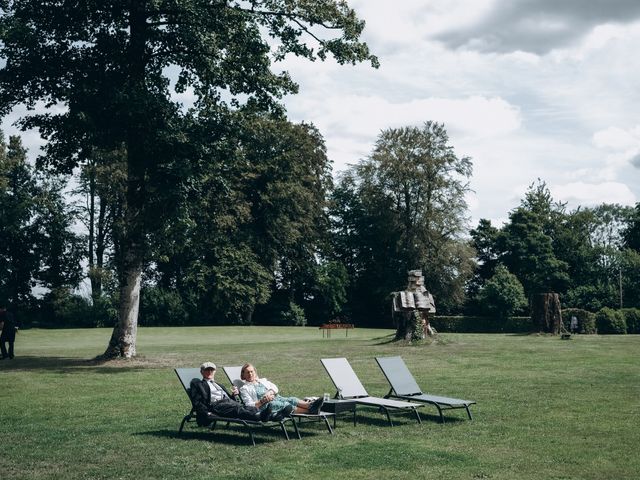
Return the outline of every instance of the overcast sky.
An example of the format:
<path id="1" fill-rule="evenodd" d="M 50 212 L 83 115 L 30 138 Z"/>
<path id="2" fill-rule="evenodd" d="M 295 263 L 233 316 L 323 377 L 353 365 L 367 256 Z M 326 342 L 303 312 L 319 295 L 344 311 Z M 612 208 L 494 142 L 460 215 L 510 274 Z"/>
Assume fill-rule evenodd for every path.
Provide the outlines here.
<path id="1" fill-rule="evenodd" d="M 555 199 L 568 202 L 569 208 L 594 205 L 604 202 L 634 205 L 640 197 L 640 0 L 348 0 L 367 24 L 363 38 L 382 62 L 378 71 L 367 65 L 340 66 L 331 61 L 313 63 L 293 58 L 273 67 L 277 70 L 287 69 L 300 85 L 300 94 L 285 99 L 291 120 L 313 122 L 324 135 L 336 173 L 368 155 L 381 129 L 420 124 L 428 120 L 444 122 L 457 155 L 472 157 L 474 169 L 468 202 L 472 227 L 481 218 L 489 218 L 498 226 L 521 199 L 528 186 L 540 178 L 548 183 Z M 41 143 L 35 131 L 22 136 L 33 157 Z M 10 125 L 21 109 L 3 120 L 2 129 L 9 134 L 16 132 Z"/>
<path id="2" fill-rule="evenodd" d="M 468 197 L 472 227 L 481 218 L 489 218 L 499 225 L 519 202 L 528 186 L 539 178 L 547 182 L 555 199 L 568 202 L 568 207 L 591 206 L 604 202 L 634 205 L 640 198 L 640 0 L 353 0 L 348 2 L 367 23 L 364 38 L 382 63 L 377 71 L 366 65 L 352 67 L 292 60 L 283 65 L 300 84 L 300 93 L 285 100 L 292 120 L 313 122 L 323 133 L 336 172 L 369 155 L 379 131 L 385 128 L 418 125 L 429 119 L 445 123 L 457 155 L 472 157 L 474 169 L 471 185 L 474 193 Z"/>

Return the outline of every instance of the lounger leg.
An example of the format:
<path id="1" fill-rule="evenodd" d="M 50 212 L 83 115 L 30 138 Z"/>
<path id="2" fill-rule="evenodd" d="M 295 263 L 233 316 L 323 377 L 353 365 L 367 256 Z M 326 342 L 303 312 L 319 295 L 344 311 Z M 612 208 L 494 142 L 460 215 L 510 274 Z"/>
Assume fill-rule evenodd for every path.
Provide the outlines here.
<path id="1" fill-rule="evenodd" d="M 189 414 L 184 417 L 181 423 L 179 428 L 179 432 L 177 433 L 182 433 L 185 424 L 191 417 L 191 415 Z"/>
<path id="2" fill-rule="evenodd" d="M 284 421 L 281 421 L 280 424 L 282 430 L 287 440 L 290 440 L 288 433 L 284 424 Z"/>
<path id="3" fill-rule="evenodd" d="M 386 415 L 391 426 L 393 427 L 393 423 L 389 412 L 387 408 L 385 407 L 381 407 L 384 411 Z"/>
<path id="4" fill-rule="evenodd" d="M 438 405 L 436 403 L 436 406 L 438 410 L 440 417 L 442 425 L 443 424 L 445 423 L 445 417 L 444 417 L 442 408 Z"/>
<path id="5" fill-rule="evenodd" d="M 252 442 L 253 446 L 256 446 L 256 444 L 254 436 L 252 429 L 248 426 L 247 427 L 251 442 Z"/>
<path id="6" fill-rule="evenodd" d="M 472 415 L 468 405 L 465 405 L 465 408 L 469 417 L 470 420 L 474 419 L 472 417 Z"/>
<path id="7" fill-rule="evenodd" d="M 415 408 L 413 409 L 415 413 L 419 424 L 423 423 L 421 422 L 421 418 L 417 409 L 418 408 Z"/>
<path id="8" fill-rule="evenodd" d="M 301 436 L 299 431 L 298 424 L 292 418 L 293 427 L 294 425 L 294 430 L 298 439 L 301 440 Z"/>
<path id="9" fill-rule="evenodd" d="M 322 417 L 325 423 L 330 434 L 333 434 L 333 431 L 329 422 L 326 416 L 324 416 Z M 334 423 L 335 421 L 335 414 L 334 416 Z M 335 424 L 334 425 L 335 427 Z"/>

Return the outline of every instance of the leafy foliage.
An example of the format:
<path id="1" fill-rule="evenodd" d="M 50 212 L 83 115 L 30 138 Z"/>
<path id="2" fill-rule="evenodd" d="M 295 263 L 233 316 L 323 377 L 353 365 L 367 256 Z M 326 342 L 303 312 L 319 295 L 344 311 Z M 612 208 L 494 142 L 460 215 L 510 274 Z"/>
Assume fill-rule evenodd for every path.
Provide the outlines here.
<path id="1" fill-rule="evenodd" d="M 524 294 L 524 290 L 520 282 L 517 277 L 509 272 L 506 267 L 499 265 L 495 270 L 495 274 L 487 281 L 484 287 L 479 294 L 480 301 L 487 314 L 496 316 L 503 319 L 507 318 L 520 311 L 527 305 L 527 300 Z"/>
<path id="2" fill-rule="evenodd" d="M 627 327 L 623 313 L 607 307 L 603 308 L 597 312 L 595 317 L 597 330 L 599 334 L 625 334 L 627 331 Z"/>
<path id="3" fill-rule="evenodd" d="M 434 295 L 442 310 L 457 308 L 464 298 L 464 284 L 472 272 L 471 250 L 461 238 L 466 222 L 466 204 L 464 196 L 469 189 L 467 179 L 471 174 L 471 162 L 468 157 L 456 157 L 443 124 L 428 121 L 421 127 L 408 127 L 386 130 L 381 133 L 369 158 L 354 167 L 342 177 L 332 197 L 332 212 L 336 254 L 346 267 L 352 280 L 349 296 L 355 318 L 367 318 L 379 324 L 388 322 L 388 295 L 402 286 L 408 269 L 421 268 L 425 274 L 427 287 Z"/>

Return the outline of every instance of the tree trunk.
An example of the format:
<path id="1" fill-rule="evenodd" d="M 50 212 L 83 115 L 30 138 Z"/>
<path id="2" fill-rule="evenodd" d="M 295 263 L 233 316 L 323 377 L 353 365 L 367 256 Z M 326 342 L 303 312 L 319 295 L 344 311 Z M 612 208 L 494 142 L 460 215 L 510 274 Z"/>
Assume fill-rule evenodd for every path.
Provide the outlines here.
<path id="1" fill-rule="evenodd" d="M 417 310 L 409 312 L 404 312 L 397 315 L 397 321 L 396 340 L 414 341 L 424 339 L 426 331 L 425 326 L 425 322 L 421 313 Z"/>
<path id="2" fill-rule="evenodd" d="M 535 294 L 532 299 L 532 304 L 531 319 L 533 324 L 539 331 L 549 333 L 556 334 L 560 334 L 562 320 L 559 294 L 555 293 L 543 293 L 541 294 Z"/>
<path id="3" fill-rule="evenodd" d="M 124 221 L 119 264 L 120 298 L 118 323 L 114 328 L 109 344 L 102 358 L 107 359 L 119 357 L 131 358 L 136 355 L 136 345 L 142 269 L 146 243 L 145 207 L 146 201 L 146 185 L 145 181 L 148 157 L 144 139 L 148 137 L 145 127 L 149 120 L 145 108 L 146 89 L 145 84 L 145 68 L 146 26 L 145 1 L 135 0 L 130 3 L 129 15 L 130 39 L 128 51 L 129 93 L 133 105 L 131 114 L 127 119 L 127 139 L 126 143 L 127 171 L 126 202 L 124 208 Z"/>
<path id="4" fill-rule="evenodd" d="M 136 344 L 138 319 L 142 268 L 140 264 L 138 267 L 132 267 L 125 275 L 126 277 L 120 289 L 120 298 L 119 321 L 114 329 L 108 346 L 102 357 L 108 359 L 120 357 L 131 358 L 136 355 Z"/>

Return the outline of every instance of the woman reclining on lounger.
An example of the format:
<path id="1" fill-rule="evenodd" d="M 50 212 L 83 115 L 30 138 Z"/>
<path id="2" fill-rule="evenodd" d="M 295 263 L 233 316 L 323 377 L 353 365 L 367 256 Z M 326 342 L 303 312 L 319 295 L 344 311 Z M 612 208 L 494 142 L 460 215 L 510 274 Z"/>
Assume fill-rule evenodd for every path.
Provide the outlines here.
<path id="1" fill-rule="evenodd" d="M 241 374 L 241 379 L 245 382 L 239 389 L 241 397 L 245 405 L 250 406 L 254 406 L 262 411 L 270 404 L 273 416 L 279 418 L 284 418 L 292 413 L 315 414 L 319 412 L 323 402 L 323 398 L 321 397 L 314 401 L 310 402 L 293 397 L 284 397 L 279 395 L 277 386 L 265 378 L 259 378 L 255 367 L 251 364 L 247 363 L 242 367 Z"/>

